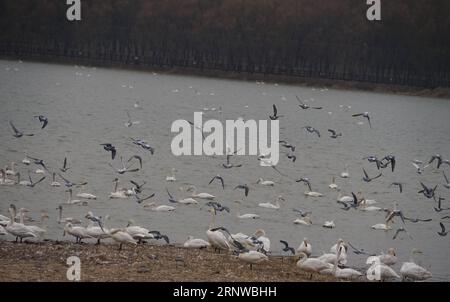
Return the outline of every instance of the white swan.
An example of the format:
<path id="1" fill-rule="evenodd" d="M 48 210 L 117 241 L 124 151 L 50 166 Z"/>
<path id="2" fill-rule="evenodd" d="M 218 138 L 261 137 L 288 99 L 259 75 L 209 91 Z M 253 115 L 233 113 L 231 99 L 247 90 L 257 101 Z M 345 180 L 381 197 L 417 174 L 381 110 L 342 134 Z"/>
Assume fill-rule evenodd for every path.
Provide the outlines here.
<path id="1" fill-rule="evenodd" d="M 305 196 L 310 197 L 322 197 L 323 195 L 322 193 L 311 191 L 305 191 L 304 194 Z"/>
<path id="2" fill-rule="evenodd" d="M 329 188 L 333 189 L 334 190 L 339 190 L 339 186 L 335 183 L 335 178 L 333 175 L 332 179 L 332 183 L 330 185 L 329 183 Z"/>
<path id="3" fill-rule="evenodd" d="M 81 243 L 82 239 L 92 238 L 92 237 L 88 235 L 86 228 L 81 226 L 73 226 L 72 223 L 69 222 L 65 225 L 63 235 L 64 237 L 67 233 L 68 234 L 76 238 L 76 243 Z"/>
<path id="4" fill-rule="evenodd" d="M 21 180 L 21 174 L 19 173 L 16 174 L 17 178 L 17 184 L 24 186 L 30 186 L 32 185 L 31 181 L 27 180 Z"/>
<path id="5" fill-rule="evenodd" d="M 341 279 L 356 279 L 363 275 L 362 273 L 354 269 L 350 268 L 344 268 L 342 269 L 338 267 L 338 264 L 341 252 L 346 250 L 344 249 L 339 248 L 338 250 L 338 254 L 333 267 L 335 277 Z"/>
<path id="6" fill-rule="evenodd" d="M 325 221 L 323 225 L 323 227 L 328 228 L 335 228 L 335 224 L 333 220 L 329 221 Z"/>
<path id="7" fill-rule="evenodd" d="M 178 203 L 187 205 L 194 204 L 198 204 L 200 203 L 196 200 L 190 197 L 186 198 L 183 199 L 179 200 L 178 199 Z"/>
<path id="8" fill-rule="evenodd" d="M 13 205 L 9 206 L 10 218 L 9 222 L 4 228 L 8 233 L 16 237 L 16 243 L 18 240 L 19 237 L 21 243 L 24 238 L 34 237 L 38 236 L 29 228 L 23 224 L 21 223 L 15 223 L 14 219 L 16 215 L 16 207 Z"/>
<path id="9" fill-rule="evenodd" d="M 8 167 L 5 171 L 6 175 L 15 176 L 17 175 L 18 171 L 15 170 L 16 163 L 14 162 L 12 162 L 11 165 L 11 169 L 8 169 Z"/>
<path id="10" fill-rule="evenodd" d="M 311 255 L 312 251 L 312 247 L 310 243 L 309 242 L 308 238 L 305 237 L 299 246 L 296 251 L 298 253 L 303 253 L 307 255 L 309 257 Z"/>
<path id="11" fill-rule="evenodd" d="M 384 264 L 380 263 L 378 259 L 373 259 L 371 263 L 371 265 L 368 269 L 366 273 L 367 279 L 372 280 L 385 281 L 383 280 L 395 278 L 400 279 L 400 276 L 390 267 Z"/>
<path id="12" fill-rule="evenodd" d="M 212 214 L 212 217 L 209 228 L 206 232 L 207 237 L 210 244 L 210 245 L 220 252 L 220 250 L 222 250 L 229 251 L 231 248 L 229 243 L 225 235 L 221 232 L 217 230 L 218 231 L 212 231 L 210 230 L 214 228 L 216 211 L 215 212 L 214 208 L 210 208 L 208 211 Z"/>
<path id="13" fill-rule="evenodd" d="M 54 172 L 53 171 L 52 178 L 51 186 L 56 187 L 60 187 L 61 185 L 60 183 L 56 181 L 56 173 Z"/>
<path id="14" fill-rule="evenodd" d="M 171 175 L 166 177 L 166 181 L 169 182 L 175 182 L 176 180 L 175 173 L 178 171 L 174 168 L 171 169 L 172 174 Z"/>
<path id="15" fill-rule="evenodd" d="M 77 219 L 75 219 L 72 217 L 66 217 L 64 218 L 62 217 L 63 207 L 64 206 L 60 205 L 55 209 L 57 209 L 59 213 L 58 214 L 58 218 L 57 220 L 58 224 L 65 223 L 69 223 L 69 222 L 73 224 L 81 224 L 81 220 Z"/>
<path id="16" fill-rule="evenodd" d="M 31 163 L 31 162 L 28 157 L 28 153 L 26 149 L 25 152 L 25 157 L 22 161 L 23 164 L 26 165 L 30 165 Z"/>
<path id="17" fill-rule="evenodd" d="M 128 223 L 127 227 L 122 230 L 123 231 L 127 233 L 134 239 L 138 241 L 138 243 L 145 239 L 153 239 L 154 237 L 150 232 L 149 230 L 143 227 L 139 226 L 135 226 L 133 220 L 129 220 Z"/>
<path id="18" fill-rule="evenodd" d="M 312 221 L 309 215 L 301 218 L 296 218 L 293 223 L 295 224 L 302 225 L 306 225 L 308 226 L 312 224 Z"/>
<path id="19" fill-rule="evenodd" d="M 240 214 L 240 207 L 241 201 L 237 200 L 234 202 L 237 203 L 237 212 L 236 216 L 240 219 L 259 219 L 260 217 L 259 215 L 250 213 L 242 214 Z"/>
<path id="20" fill-rule="evenodd" d="M 413 254 L 417 253 L 421 253 L 415 249 L 413 249 L 411 253 L 411 257 L 409 262 L 404 262 L 401 267 L 400 272 L 402 279 L 410 279 L 416 281 L 420 281 L 428 279 L 432 277 L 432 273 L 426 269 L 414 263 L 413 258 Z"/>
<path id="21" fill-rule="evenodd" d="M 78 200 L 76 199 L 72 199 L 73 192 L 71 188 L 70 189 L 65 192 L 67 192 L 69 193 L 69 197 L 66 203 L 72 205 L 80 205 L 87 206 L 89 203 L 89 201 Z"/>
<path id="22" fill-rule="evenodd" d="M 362 211 L 372 212 L 375 211 L 379 211 L 383 210 L 382 208 L 374 206 L 366 206 L 359 209 Z"/>
<path id="23" fill-rule="evenodd" d="M 331 269 L 333 266 L 330 264 L 322 261 L 316 258 L 309 258 L 306 254 L 301 252 L 299 255 L 299 259 L 296 264 L 297 267 L 304 271 L 309 272 L 311 273 L 311 279 L 312 277 L 312 273 L 320 273 L 322 271 L 326 269 Z"/>
<path id="24" fill-rule="evenodd" d="M 16 183 L 16 181 L 7 178 L 4 169 L 0 169 L 1 178 L 0 181 L 0 185 L 15 185 Z"/>
<path id="25" fill-rule="evenodd" d="M 46 174 L 45 170 L 41 169 L 36 169 L 35 172 L 35 174 Z"/>
<path id="26" fill-rule="evenodd" d="M 392 227 L 390 225 L 390 221 L 389 221 L 385 223 L 379 223 L 371 226 L 372 229 L 378 230 L 382 230 L 387 231 L 392 229 Z"/>
<path id="27" fill-rule="evenodd" d="M 348 166 L 349 165 L 345 164 L 345 169 L 344 171 L 340 173 L 340 177 L 343 178 L 349 178 L 349 175 Z"/>
<path id="28" fill-rule="evenodd" d="M 257 229 L 253 235 L 258 241 L 262 242 L 262 246 L 263 248 L 267 253 L 270 252 L 271 248 L 271 242 L 269 238 L 267 237 L 265 232 L 264 229 Z"/>
<path id="29" fill-rule="evenodd" d="M 337 201 L 341 202 L 345 202 L 346 203 L 351 202 L 353 201 L 353 197 L 351 196 L 345 195 L 347 196 L 342 196 L 341 192 L 338 193 Z"/>
<path id="30" fill-rule="evenodd" d="M 183 247 L 188 248 L 199 249 L 206 248 L 210 246 L 210 243 L 202 239 L 195 238 L 192 236 L 188 236 L 187 240 L 184 242 Z"/>
<path id="31" fill-rule="evenodd" d="M 119 248 L 121 251 L 123 243 L 124 244 L 130 244 L 137 245 L 137 241 L 128 233 L 125 231 L 121 229 L 113 229 L 109 231 L 110 238 L 111 238 L 115 241 L 119 243 L 120 243 Z"/>
<path id="32" fill-rule="evenodd" d="M 263 178 L 259 178 L 257 181 L 257 184 L 260 184 L 262 186 L 274 186 L 275 183 L 273 181 L 267 180 L 263 180 Z"/>
<path id="33" fill-rule="evenodd" d="M 45 234 L 47 232 L 45 222 L 46 219 L 49 219 L 49 215 L 43 212 L 41 215 L 41 219 L 40 222 L 41 226 L 36 226 L 30 225 L 26 226 L 36 235 L 36 237 L 42 238 Z M 20 223 L 23 224 L 24 224 L 24 220 L 25 212 L 28 212 L 26 211 L 20 211 Z"/>
<path id="34" fill-rule="evenodd" d="M 271 202 L 263 203 L 259 203 L 258 206 L 261 207 L 269 209 L 273 209 L 276 210 L 280 209 L 280 201 L 285 201 L 285 200 L 280 194 L 275 201 L 275 204 L 269 203 Z"/>
<path id="35" fill-rule="evenodd" d="M 175 211 L 175 207 L 166 205 L 157 205 L 153 202 L 152 202 L 145 204 L 143 207 L 147 209 L 147 208 L 152 211 L 161 212 L 170 212 Z"/>
<path id="36" fill-rule="evenodd" d="M 345 242 L 341 239 L 338 239 L 335 251 L 330 253 L 325 253 L 321 255 L 321 256 L 317 258 L 322 261 L 327 263 L 334 264 L 337 258 L 339 266 L 340 265 L 345 265 L 347 262 L 347 255 L 345 246 Z M 332 246 L 331 251 L 333 251 L 333 247 Z"/>
<path id="37" fill-rule="evenodd" d="M 205 199 L 209 200 L 213 200 L 215 197 L 214 195 L 207 193 L 197 193 L 197 190 L 195 186 L 190 186 L 187 190 L 188 192 L 192 192 L 192 193 L 191 197 L 194 198 Z"/>
<path id="38" fill-rule="evenodd" d="M 76 194 L 76 197 L 87 199 L 92 199 L 94 200 L 98 198 L 94 195 L 89 193 L 79 192 L 81 193 Z"/>
<path id="39" fill-rule="evenodd" d="M 116 198 L 119 199 L 125 199 L 129 197 L 127 194 L 126 190 L 125 190 L 122 188 L 118 189 L 119 180 L 116 178 L 114 181 L 114 191 L 110 193 L 109 198 L 112 199 Z"/>
<path id="40" fill-rule="evenodd" d="M 260 252 L 252 250 L 243 253 L 239 253 L 238 258 L 240 260 L 246 262 L 250 264 L 250 269 L 252 269 L 252 265 L 254 264 L 258 264 L 265 261 L 268 261 L 268 257 L 264 254 Z"/>
<path id="41" fill-rule="evenodd" d="M 394 248 L 389 248 L 387 254 L 382 253 L 381 255 L 373 256 L 369 256 L 366 261 L 366 264 L 370 265 L 374 262 L 372 261 L 378 261 L 378 263 L 380 263 L 391 266 L 395 264 L 397 262 L 397 258 L 396 253 Z"/>

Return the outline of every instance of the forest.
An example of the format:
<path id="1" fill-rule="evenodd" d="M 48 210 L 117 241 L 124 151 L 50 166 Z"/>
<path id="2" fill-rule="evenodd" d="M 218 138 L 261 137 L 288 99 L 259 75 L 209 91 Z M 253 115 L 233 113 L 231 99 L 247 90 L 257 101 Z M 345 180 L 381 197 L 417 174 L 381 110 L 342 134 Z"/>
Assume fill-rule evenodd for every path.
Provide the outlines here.
<path id="1" fill-rule="evenodd" d="M 0 56 L 24 58 L 66 59 L 75 62 L 88 62 L 94 64 L 114 64 L 137 65 L 150 68 L 188 68 L 239 73 L 254 73 L 343 80 L 425 87 L 450 87 L 450 0 L 409 0 L 381 1 L 381 21 L 370 21 L 365 17 L 368 6 L 365 0 L 100 0 L 81 0 L 81 21 L 68 21 L 66 17 L 68 6 L 65 0 L 1 0 L 0 5 Z"/>

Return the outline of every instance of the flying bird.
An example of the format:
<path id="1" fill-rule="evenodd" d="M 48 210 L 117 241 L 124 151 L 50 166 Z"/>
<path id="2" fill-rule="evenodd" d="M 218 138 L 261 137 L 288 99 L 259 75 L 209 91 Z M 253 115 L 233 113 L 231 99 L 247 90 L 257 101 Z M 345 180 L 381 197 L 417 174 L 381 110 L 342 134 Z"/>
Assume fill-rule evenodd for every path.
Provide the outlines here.
<path id="1" fill-rule="evenodd" d="M 293 255 L 295 255 L 295 249 L 289 246 L 288 242 L 284 241 L 285 240 L 280 240 L 280 244 L 281 242 L 284 246 L 282 250 L 285 252 L 289 252 Z"/>
<path id="2" fill-rule="evenodd" d="M 224 190 L 224 182 L 223 178 L 219 175 L 217 175 L 213 177 L 208 184 L 211 184 L 214 180 L 218 179 L 216 180 L 220 180 L 223 190 Z"/>
<path id="3" fill-rule="evenodd" d="M 234 188 L 234 190 L 239 189 L 243 189 L 245 193 L 246 198 L 247 197 L 249 193 L 249 188 L 247 184 L 243 184 L 245 185 L 239 185 Z"/>
<path id="4" fill-rule="evenodd" d="M 448 232 L 447 232 L 443 223 L 441 221 L 440 223 L 441 231 L 437 233 L 441 236 L 446 236 Z"/>
<path id="5" fill-rule="evenodd" d="M 417 192 L 419 193 L 423 193 L 423 195 L 429 199 L 434 197 L 435 195 L 435 191 L 437 187 L 437 184 L 434 188 L 428 187 L 421 182 L 420 183 L 423 189 Z"/>
<path id="6" fill-rule="evenodd" d="M 101 144 L 99 145 L 103 146 L 104 150 L 110 152 L 111 152 L 111 156 L 112 160 L 114 160 L 116 155 L 117 150 L 116 150 L 115 146 L 111 145 L 113 144 L 107 143 L 103 143 L 105 144 Z"/>
<path id="7" fill-rule="evenodd" d="M 41 129 L 43 129 L 47 126 L 48 122 L 48 118 L 43 115 L 37 115 L 39 116 L 35 116 L 33 117 L 38 118 L 40 123 L 42 123 L 42 125 Z"/>
<path id="8" fill-rule="evenodd" d="M 19 138 L 23 136 L 33 136 L 35 135 L 31 133 L 27 133 L 27 134 L 22 132 L 17 129 L 11 121 L 9 121 L 10 125 L 12 128 L 14 132 L 13 136 L 17 138 Z"/>
<path id="9" fill-rule="evenodd" d="M 395 233 L 393 237 L 393 240 L 395 240 L 398 236 L 400 232 L 405 232 L 412 240 L 413 238 L 409 233 L 404 227 L 400 227 L 402 228 L 398 228 Z"/>
<path id="10" fill-rule="evenodd" d="M 302 129 L 306 129 L 309 133 L 316 133 L 318 137 L 321 137 L 320 132 L 316 129 L 310 126 L 304 126 L 306 127 L 302 127 Z"/>
<path id="11" fill-rule="evenodd" d="M 370 128 L 372 128 L 371 124 L 370 115 L 369 117 L 369 112 L 365 112 L 363 113 L 354 114 L 351 116 L 355 117 L 362 116 L 366 118 L 367 118 Z"/>
<path id="12" fill-rule="evenodd" d="M 299 103 L 299 107 L 305 110 L 308 109 L 323 109 L 323 107 L 312 107 L 302 102 L 298 96 L 296 94 L 296 97 Z"/>
<path id="13" fill-rule="evenodd" d="M 295 146 L 291 144 L 290 145 L 287 141 L 283 140 L 280 140 L 279 142 L 281 145 L 282 146 L 289 149 L 293 152 L 295 151 Z"/>
<path id="14" fill-rule="evenodd" d="M 152 147 L 145 141 L 144 140 L 131 138 L 131 140 L 134 142 L 132 143 L 142 147 L 144 149 L 148 151 L 153 155 L 154 153 L 154 148 Z"/>
<path id="15" fill-rule="evenodd" d="M 381 173 L 374 177 L 370 178 L 367 173 L 365 169 L 363 167 L 363 172 L 364 174 L 363 179 L 365 182 L 369 182 L 382 176 L 382 173 Z"/>
<path id="16" fill-rule="evenodd" d="M 307 185 L 310 191 L 312 191 L 312 190 L 309 178 L 304 177 L 304 178 L 297 179 L 296 182 L 302 182 L 306 185 Z"/>
<path id="17" fill-rule="evenodd" d="M 276 106 L 277 105 L 273 104 L 273 115 L 271 115 L 268 117 L 272 120 L 276 120 L 281 117 L 283 117 L 283 115 L 278 115 L 278 111 Z"/>
<path id="18" fill-rule="evenodd" d="M 342 133 L 339 132 L 339 133 L 332 129 L 328 129 L 328 132 L 332 133 L 330 135 L 330 137 L 335 139 L 343 135 L 342 134 Z"/>
<path id="19" fill-rule="evenodd" d="M 65 178 L 60 174 L 58 172 L 58 176 L 64 181 L 64 185 L 69 188 L 73 187 L 74 186 L 79 187 L 87 184 L 87 182 L 75 183 L 72 182 Z"/>

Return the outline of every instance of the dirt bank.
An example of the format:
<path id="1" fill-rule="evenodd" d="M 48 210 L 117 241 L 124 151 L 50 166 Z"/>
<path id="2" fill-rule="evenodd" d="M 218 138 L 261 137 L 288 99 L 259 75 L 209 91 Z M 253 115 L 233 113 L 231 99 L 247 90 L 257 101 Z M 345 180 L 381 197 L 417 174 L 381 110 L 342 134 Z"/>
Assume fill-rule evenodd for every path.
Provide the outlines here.
<path id="1" fill-rule="evenodd" d="M 309 281 L 310 274 L 301 271 L 296 267 L 293 259 L 277 257 L 270 257 L 269 261 L 262 264 L 254 265 L 251 271 L 248 264 L 240 262 L 235 256 L 215 253 L 211 250 L 190 250 L 175 246 L 156 246 L 147 244 L 135 246 L 125 246 L 121 252 L 116 244 L 103 244 L 99 246 L 88 244 L 79 245 L 68 242 L 16 243 L 0 241 L 0 281 L 67 281 L 66 274 L 68 267 L 66 263 L 68 256 L 78 256 L 81 261 L 81 281 L 253 281 L 257 282 L 274 281 Z M 331 277 L 313 275 L 312 281 L 334 281 Z"/>

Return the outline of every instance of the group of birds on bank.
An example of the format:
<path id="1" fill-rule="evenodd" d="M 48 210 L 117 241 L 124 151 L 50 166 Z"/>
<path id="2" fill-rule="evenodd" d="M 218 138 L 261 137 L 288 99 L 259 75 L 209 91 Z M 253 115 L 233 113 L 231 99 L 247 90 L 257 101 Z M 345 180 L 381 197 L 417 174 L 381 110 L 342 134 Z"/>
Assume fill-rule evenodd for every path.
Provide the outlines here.
<path id="1" fill-rule="evenodd" d="M 51 173 L 44 160 L 26 155 L 23 164 L 28 166 L 32 163 L 40 167 L 34 173 L 44 175 L 48 174 L 53 176 L 51 185 L 55 187 L 65 186 L 69 195 L 67 203 L 58 207 L 59 214 L 58 223 L 64 224 L 63 233 L 74 237 L 78 244 L 87 239 L 94 239 L 99 245 L 101 240 L 111 239 L 118 243 L 121 250 L 124 244 L 137 244 L 149 240 L 163 240 L 169 244 L 168 236 L 157 231 L 134 225 L 132 220 L 123 228 L 106 228 L 107 217 L 103 218 L 88 212 L 85 217 L 90 223 L 85 227 L 81 226 L 83 221 L 68 217 L 62 217 L 63 205 L 89 205 L 89 200 L 96 200 L 96 196 L 89 193 L 78 193 L 79 200 L 72 199 L 72 188 L 80 188 L 88 182 L 72 182 L 63 174 L 70 169 L 67 157 L 59 171 Z M 213 248 L 220 252 L 224 250 L 233 254 L 251 266 L 268 260 L 272 253 L 269 240 L 264 230 L 259 229 L 251 236 L 241 233 L 232 234 L 226 227 L 215 226 L 214 219 L 218 212 L 230 212 L 230 208 L 214 200 L 217 197 L 210 193 L 198 192 L 196 186 L 190 185 L 183 190 L 191 194 L 187 197 L 179 199 L 166 188 L 168 200 L 171 204 L 199 204 L 200 199 L 208 200 L 205 204 L 212 215 L 212 222 L 206 232 L 207 240 L 189 236 L 183 247 L 188 248 Z M 349 279 L 360 278 L 362 273 L 346 266 L 348 246 L 352 247 L 355 254 L 371 254 L 353 247 L 340 238 L 330 251 L 314 259 L 310 242 L 305 237 L 298 249 L 292 249 L 285 240 L 280 240 L 284 253 L 294 258 L 298 267 L 306 272 L 332 275 L 338 278 Z M 390 267 L 396 263 L 396 252 L 390 248 L 386 254 L 370 255 L 367 261 L 367 278 L 379 274 L 381 280 L 401 277 L 413 280 L 424 280 L 431 277 L 432 273 L 411 261 L 403 263 L 399 275 Z M 385 223 L 372 226 L 373 229 L 390 230 L 394 217 L 399 217 L 404 225 L 397 230 L 394 239 L 402 231 L 407 232 L 405 221 L 420 222 L 430 220 L 405 217 L 395 204 L 393 209 L 384 209 L 373 206 L 371 201 L 365 198 L 361 192 L 343 197 L 334 177 L 329 188 L 338 192 L 337 203 L 344 206 L 343 210 L 359 209 L 366 211 L 386 211 Z M 0 234 L 10 234 L 21 240 L 27 238 L 43 238 L 46 231 L 44 227 L 25 225 L 27 209 L 17 209 L 12 204 L 9 208 L 10 217 L 0 216 Z M 104 151 L 109 152 L 113 162 L 119 153 L 120 166 L 107 163 L 116 174 L 134 173 L 143 169 L 143 157 L 135 154 L 125 161 L 113 143 L 107 142 L 100 144 Z M 119 188 L 119 178 L 114 178 L 114 191 L 110 193 L 109 198 L 134 198 L 138 205 L 155 196 L 155 192 L 145 198 L 141 195 L 145 186 L 132 180 L 133 188 Z M 20 179 L 20 172 L 16 171 L 14 165 L 0 170 L 1 176 L 0 185 L 21 185 L 33 188 L 45 180 L 45 176 L 36 181 L 32 179 L 30 170 L 26 181 Z M 393 173 L 396 166 L 396 158 L 392 154 L 379 158 L 375 156 L 365 157 L 370 163 L 375 163 L 378 171 L 389 167 Z M 449 210 L 440 206 L 444 198 L 436 195 L 436 186 L 432 187 L 421 183 L 421 189 L 418 193 L 437 202 L 436 212 Z M 321 198 L 324 194 L 312 190 L 311 180 L 306 177 L 292 179 L 309 187 L 303 194 L 308 197 Z M 176 210 L 174 205 L 158 205 L 151 202 L 143 204 L 144 208 L 160 212 L 170 212 Z M 311 212 L 293 209 L 299 216 L 293 224 L 311 225 Z M 154 156 L 156 150 L 144 139 L 129 138 L 132 143 Z M 281 194 L 273 202 L 262 202 L 257 205 L 262 208 L 278 210 L 285 200 Z M 295 163 L 295 146 L 284 139 L 280 144 L 289 151 L 286 156 Z M 240 214 L 239 205 L 244 201 L 236 199 L 238 219 L 259 219 L 260 215 L 253 213 Z M 233 184 L 233 190 L 242 190 L 243 198 L 247 198 L 253 188 L 248 184 Z M 382 172 L 372 175 L 362 168 L 362 180 L 366 182 L 375 181 L 382 176 Z M 427 165 L 436 162 L 439 169 L 450 162 L 435 154 Z M 232 164 L 230 159 L 236 154 L 232 152 L 227 154 L 224 168 L 240 168 L 242 164 Z M 218 182 L 223 191 L 226 186 L 224 178 L 217 174 L 209 181 L 208 185 Z M 10 122 L 15 139 L 35 134 L 20 131 Z M 271 188 L 275 185 L 275 181 L 259 178 L 255 184 Z M 321 106 L 311 106 L 298 98 L 301 110 L 313 109 L 322 110 Z M 273 104 L 273 113 L 268 117 L 273 120 L 281 119 L 285 116 L 279 114 L 277 106 Z M 427 166 L 416 160 L 412 163 L 420 175 Z M 365 117 L 372 129 L 371 118 L 368 112 L 352 114 L 352 117 Z M 311 126 L 304 126 L 305 131 L 321 137 L 320 131 Z M 47 116 L 36 116 L 44 129 L 49 124 Z M 338 139 L 343 133 L 328 128 L 331 138 Z M 127 110 L 128 120 L 124 126 L 131 127 L 139 123 L 133 120 Z M 324 221 L 323 228 L 335 228 L 335 221 Z M 389 186 L 397 186 L 401 194 L 404 189 L 404 183 L 395 182 Z M 169 182 L 177 182 L 174 168 L 172 174 L 165 179 Z M 444 224 L 440 222 L 440 236 L 447 236 Z M 339 177 L 349 178 L 348 165 Z M 444 170 L 445 188 L 450 188 Z M 42 213 L 42 220 L 48 219 L 48 213 Z M 285 175 L 272 166 L 281 176 Z M 17 180 L 7 178 L 16 175 Z M 264 162 L 264 156 L 257 159 Z M 62 184 L 57 181 L 56 176 L 60 178 Z M 417 254 L 416 249 L 411 254 Z"/>

